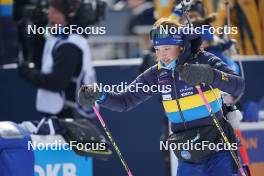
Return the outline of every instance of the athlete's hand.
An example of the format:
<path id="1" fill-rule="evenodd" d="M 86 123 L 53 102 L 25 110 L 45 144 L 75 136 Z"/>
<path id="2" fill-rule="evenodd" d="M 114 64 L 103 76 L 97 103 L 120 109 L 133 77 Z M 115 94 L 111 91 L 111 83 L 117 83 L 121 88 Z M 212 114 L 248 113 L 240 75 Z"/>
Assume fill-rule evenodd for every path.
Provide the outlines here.
<path id="1" fill-rule="evenodd" d="M 179 75 L 182 80 L 191 85 L 199 85 L 200 83 L 204 83 L 208 85 L 212 84 L 214 80 L 214 72 L 210 65 L 206 64 L 189 64 L 182 66 L 178 66 L 176 70 L 179 72 Z"/>
<path id="2" fill-rule="evenodd" d="M 92 85 L 83 85 L 80 89 L 78 95 L 79 103 L 84 106 L 91 107 L 93 107 L 95 103 L 99 101 L 100 104 L 100 100 L 102 100 L 104 94 L 100 92 L 98 88 L 96 86 Z"/>

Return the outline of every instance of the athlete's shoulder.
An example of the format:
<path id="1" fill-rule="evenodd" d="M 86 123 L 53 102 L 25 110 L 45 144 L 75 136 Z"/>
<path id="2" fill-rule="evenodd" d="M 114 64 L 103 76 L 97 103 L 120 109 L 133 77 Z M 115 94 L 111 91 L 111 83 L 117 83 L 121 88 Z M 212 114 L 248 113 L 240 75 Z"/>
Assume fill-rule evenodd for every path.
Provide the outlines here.
<path id="1" fill-rule="evenodd" d="M 210 65 L 214 63 L 221 62 L 222 62 L 222 60 L 213 54 L 209 52 L 202 50 L 198 53 L 198 54 L 197 58 L 199 63 L 204 64 L 210 64 Z"/>
<path id="2" fill-rule="evenodd" d="M 158 68 L 157 64 L 156 64 L 152 66 L 146 70 L 140 75 L 138 76 L 140 77 L 147 81 L 148 83 L 152 82 L 150 83 L 156 83 L 157 81 L 158 72 Z"/>

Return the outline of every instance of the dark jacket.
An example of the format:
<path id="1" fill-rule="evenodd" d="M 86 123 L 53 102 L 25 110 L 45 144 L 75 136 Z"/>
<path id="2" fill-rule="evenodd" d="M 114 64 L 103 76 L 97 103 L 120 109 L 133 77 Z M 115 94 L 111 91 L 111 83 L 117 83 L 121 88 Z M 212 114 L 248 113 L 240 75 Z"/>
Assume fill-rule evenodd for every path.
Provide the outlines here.
<path id="1" fill-rule="evenodd" d="M 156 92 L 150 91 L 145 93 L 142 88 L 135 92 L 125 91 L 121 93 L 109 92 L 106 98 L 102 104 L 102 106 L 114 111 L 127 111 L 135 107 L 139 104 L 156 94 L 159 94 L 163 99 L 163 105 L 169 119 L 172 123 L 172 131 L 176 132 L 185 128 L 183 127 L 193 128 L 204 125 L 211 125 L 212 123 L 211 118 L 204 104 L 201 100 L 197 91 L 194 86 L 189 85 L 179 78 L 179 74 L 170 70 L 160 69 L 157 64 L 156 64 L 137 77 L 129 86 L 132 87 L 137 84 L 150 86 L 153 85 L 170 85 L 173 91 L 169 92 L 164 92 L 160 91 Z M 181 55 L 177 61 L 177 65 L 185 63 L 194 64 L 194 63 L 209 64 L 214 70 L 214 80 L 211 86 L 201 85 L 202 89 L 205 93 L 212 108 L 218 119 L 222 119 L 221 105 L 220 90 L 228 93 L 234 96 L 238 96 L 244 89 L 245 84 L 243 79 L 232 71 L 227 65 L 214 55 L 205 51 L 201 51 L 195 54 L 190 51 L 196 46 L 192 46 L 192 40 L 198 38 L 193 36 L 185 39 L 185 52 Z M 175 104 L 175 99 L 179 100 L 180 104 L 180 107 Z M 215 91 L 211 92 L 211 87 Z"/>

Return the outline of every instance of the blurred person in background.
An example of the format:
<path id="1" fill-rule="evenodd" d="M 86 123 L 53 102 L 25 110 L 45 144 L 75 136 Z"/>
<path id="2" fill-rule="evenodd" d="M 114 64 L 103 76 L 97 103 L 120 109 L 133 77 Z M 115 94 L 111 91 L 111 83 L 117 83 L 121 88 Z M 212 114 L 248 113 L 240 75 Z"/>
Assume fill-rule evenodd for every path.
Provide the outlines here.
<path id="1" fill-rule="evenodd" d="M 80 105 L 77 100 L 78 91 L 81 84 L 92 84 L 96 82 L 96 78 L 94 69 L 92 65 L 92 60 L 87 38 L 88 33 L 78 34 L 76 30 L 70 31 L 63 30 L 72 25 L 84 27 L 94 22 L 92 18 L 85 18 L 90 11 L 86 11 L 90 7 L 90 4 L 82 4 L 77 0 L 52 0 L 48 7 L 48 26 L 58 30 L 52 34 L 49 32 L 45 33 L 45 43 L 41 63 L 41 70 L 29 67 L 28 62 L 22 60 L 19 65 L 18 70 L 21 77 L 22 77 L 37 87 L 36 107 L 37 111 L 41 113 L 42 117 L 41 121 L 35 122 L 22 122 L 21 126 L 32 133 L 46 135 L 61 134 L 67 142 L 76 141 L 80 143 L 105 143 L 107 146 L 107 142 L 96 125 L 95 115 L 92 109 Z M 106 160 L 112 153 L 109 149 L 104 150 L 82 149 L 76 147 L 72 147 L 76 154 L 94 157 L 98 159 Z M 97 15 L 96 20 L 100 17 Z M 66 119 L 72 119 L 70 121 Z"/>
<path id="2" fill-rule="evenodd" d="M 129 34 L 133 34 L 138 33 L 135 31 L 137 26 L 140 26 L 153 25 L 155 21 L 154 14 L 154 9 L 152 1 L 146 0 L 127 0 L 127 6 L 131 11 L 131 15 L 128 26 L 128 32 Z"/>
<path id="3" fill-rule="evenodd" d="M 144 50 L 149 49 L 150 46 L 149 41 L 148 31 L 150 30 L 155 21 L 154 14 L 154 8 L 153 4 L 151 0 L 126 0 L 127 6 L 131 14 L 129 19 L 128 22 L 127 29 L 127 33 L 128 35 L 137 36 L 139 40 L 139 47 L 134 50 L 132 54 L 132 57 L 141 57 L 145 55 Z"/>
<path id="4" fill-rule="evenodd" d="M 34 85 L 38 88 L 37 92 L 36 107 L 37 111 L 41 113 L 45 117 L 72 118 L 78 116 L 82 116 L 89 117 L 93 114 L 90 109 L 85 109 L 76 102 L 77 89 L 78 90 L 80 85 L 84 83 L 91 83 L 95 82 L 95 73 L 92 65 L 90 51 L 85 35 L 59 33 L 55 35 L 48 33 L 45 36 L 45 44 L 42 57 L 41 70 L 34 69 L 29 67 L 28 62 L 21 62 L 19 66 L 19 75 Z M 59 0 L 52 0 L 49 5 L 48 12 L 48 20 L 49 26 L 56 26 L 62 30 L 62 28 L 71 24 L 71 15 L 74 15 L 75 9 L 77 5 L 77 1 Z"/>
<path id="5" fill-rule="evenodd" d="M 45 38 L 44 35 L 36 33 L 37 34 L 29 35 L 28 33 L 27 26 L 29 25 L 33 25 L 33 24 L 38 27 L 44 27 L 46 26 L 48 22 L 46 17 L 47 16 L 43 14 L 40 4 L 44 2 L 45 1 L 40 1 L 36 4 L 36 8 L 33 4 L 32 5 L 30 0 L 15 0 L 14 3 L 14 20 L 15 20 L 17 24 L 18 36 L 19 47 L 21 52 L 21 57 L 25 60 L 29 62 L 33 62 L 35 64 L 35 68 L 39 70 L 41 69 L 41 59 L 45 42 Z"/>
<path id="6" fill-rule="evenodd" d="M 212 53 L 218 57 L 224 62 L 233 70 L 238 74 L 239 74 L 239 66 L 234 62 L 232 58 L 225 53 L 225 51 L 227 51 L 231 50 L 231 47 L 236 44 L 236 41 L 231 39 L 231 40 L 226 41 L 220 38 L 216 35 L 209 32 L 209 30 L 205 30 L 204 31 L 202 34 L 202 47 L 204 50 L 209 52 Z M 211 14 L 205 17 L 198 16 L 192 19 L 191 17 L 191 19 L 194 26 L 195 27 L 200 27 L 204 26 L 207 29 L 208 29 L 213 26 L 210 24 L 216 19 L 216 15 L 215 14 Z"/>
<path id="7" fill-rule="evenodd" d="M 232 58 L 228 56 L 225 52 L 231 50 L 231 47 L 235 45 L 237 41 L 230 39 L 232 40 L 224 40 L 222 39 L 218 36 L 209 32 L 209 30 L 204 30 L 202 36 L 202 41 L 196 41 L 198 42 L 202 42 L 202 48 L 206 51 L 212 53 L 218 57 L 223 61 L 232 69 L 237 73 L 239 73 L 239 66 L 234 62 Z M 188 15 L 194 27 L 202 27 L 204 24 L 204 27 L 208 29 L 212 27 L 212 23 L 216 20 L 216 14 L 213 13 L 211 14 L 206 15 L 206 10 L 205 10 L 203 2 L 199 0 L 195 0 L 197 1 L 192 1 L 192 3 L 188 6 L 187 7 L 188 11 Z M 182 13 L 182 9 L 181 4 L 177 6 L 176 6 L 173 11 L 170 17 L 171 18 L 178 21 L 183 24 L 187 24 L 188 23 L 186 18 Z"/>

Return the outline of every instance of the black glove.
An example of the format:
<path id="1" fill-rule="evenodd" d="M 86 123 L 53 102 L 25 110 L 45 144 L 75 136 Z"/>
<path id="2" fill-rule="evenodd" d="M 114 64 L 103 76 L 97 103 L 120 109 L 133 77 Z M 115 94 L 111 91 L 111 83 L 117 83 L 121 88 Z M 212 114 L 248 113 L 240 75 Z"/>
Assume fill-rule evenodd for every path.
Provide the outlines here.
<path id="1" fill-rule="evenodd" d="M 176 70 L 177 71 L 179 72 L 179 75 L 182 80 L 191 85 L 199 85 L 200 83 L 204 83 L 208 85 L 212 84 L 214 80 L 214 72 L 210 65 L 206 64 L 187 64 L 189 65 L 182 66 L 178 66 Z"/>
<path id="2" fill-rule="evenodd" d="M 96 101 L 100 99 L 101 95 L 101 91 L 100 93 L 97 87 L 96 89 L 96 86 L 90 85 L 83 85 L 80 89 L 78 95 L 79 102 L 82 106 L 93 107 Z"/>

